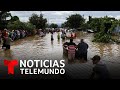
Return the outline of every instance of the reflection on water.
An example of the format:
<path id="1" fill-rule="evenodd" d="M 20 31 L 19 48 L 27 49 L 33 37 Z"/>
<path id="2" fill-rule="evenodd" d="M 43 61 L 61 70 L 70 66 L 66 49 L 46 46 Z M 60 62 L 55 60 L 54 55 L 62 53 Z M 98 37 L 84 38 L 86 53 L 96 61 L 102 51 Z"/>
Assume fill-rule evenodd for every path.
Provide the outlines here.
<path id="1" fill-rule="evenodd" d="M 1 56 L 0 60 L 5 59 L 13 59 L 14 56 L 12 50 L 3 50 L 1 51 L 0 52 L 0 58 Z"/>
<path id="2" fill-rule="evenodd" d="M 13 58 L 12 51 L 13 50 L 5 50 L 4 52 L 4 56 L 11 59 Z"/>
<path id="3" fill-rule="evenodd" d="M 58 39 L 58 44 L 60 44 L 60 39 Z"/>
<path id="4" fill-rule="evenodd" d="M 65 41 L 69 41 L 69 39 L 63 40 L 60 38 L 58 41 L 57 37 L 57 33 L 53 33 L 54 39 L 55 40 L 51 41 L 51 34 L 48 34 L 44 37 L 40 37 L 36 35 L 37 36 L 28 37 L 12 42 L 11 50 L 5 51 L 0 49 L 0 56 L 5 59 L 49 59 L 53 60 L 55 59 L 59 60 L 61 59 L 65 59 L 67 63 L 67 56 L 66 58 L 63 54 L 63 50 L 62 45 Z M 87 42 L 89 46 L 88 53 L 88 60 L 90 60 L 90 58 L 97 54 L 101 56 L 103 60 L 108 61 L 116 62 L 120 63 L 120 45 L 114 44 L 110 44 L 98 43 L 92 42 L 93 36 L 93 35 L 91 32 L 90 34 L 82 32 L 77 32 L 77 38 L 75 39 L 74 40 L 75 43 L 78 44 L 82 38 Z"/>

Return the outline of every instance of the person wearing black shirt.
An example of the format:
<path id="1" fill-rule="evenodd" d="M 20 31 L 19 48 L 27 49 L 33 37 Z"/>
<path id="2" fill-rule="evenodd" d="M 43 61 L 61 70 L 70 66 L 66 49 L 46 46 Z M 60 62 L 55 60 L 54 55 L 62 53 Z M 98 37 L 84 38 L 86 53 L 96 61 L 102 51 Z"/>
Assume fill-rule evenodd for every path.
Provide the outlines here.
<path id="1" fill-rule="evenodd" d="M 88 47 L 89 47 L 87 43 L 86 44 L 82 38 L 81 41 L 78 45 L 77 48 L 78 46 L 78 55 L 80 59 L 83 59 L 87 61 L 87 51 Z"/>
<path id="2" fill-rule="evenodd" d="M 90 79 L 110 79 L 110 74 L 108 69 L 106 65 L 106 64 L 101 61 L 101 57 L 99 55 L 95 55 L 92 59 L 92 61 L 95 66 L 93 67 L 93 71 L 90 77 Z"/>

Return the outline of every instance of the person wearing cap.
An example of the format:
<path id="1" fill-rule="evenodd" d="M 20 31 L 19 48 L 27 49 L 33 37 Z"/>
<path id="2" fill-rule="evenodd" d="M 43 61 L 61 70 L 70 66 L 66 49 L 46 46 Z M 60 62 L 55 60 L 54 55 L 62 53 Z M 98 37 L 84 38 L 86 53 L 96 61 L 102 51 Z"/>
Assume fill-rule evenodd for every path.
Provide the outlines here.
<path id="1" fill-rule="evenodd" d="M 108 71 L 107 67 L 101 60 L 100 56 L 99 55 L 95 55 L 92 59 L 93 64 L 95 64 L 94 68 L 93 66 L 93 71 L 90 77 L 90 79 L 110 79 L 109 71 Z"/>
<path id="2" fill-rule="evenodd" d="M 87 61 L 87 54 L 88 50 L 87 52 L 88 47 L 89 47 L 87 43 L 84 42 L 84 39 L 81 39 L 80 43 L 77 45 L 78 51 L 78 57 L 81 59 L 83 59 Z"/>

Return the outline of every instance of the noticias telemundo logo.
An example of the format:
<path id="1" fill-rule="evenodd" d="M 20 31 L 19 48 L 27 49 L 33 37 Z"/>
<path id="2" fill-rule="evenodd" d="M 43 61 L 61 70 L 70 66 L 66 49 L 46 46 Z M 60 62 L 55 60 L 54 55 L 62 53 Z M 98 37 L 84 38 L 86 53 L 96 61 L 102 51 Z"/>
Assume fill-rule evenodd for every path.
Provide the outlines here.
<path id="1" fill-rule="evenodd" d="M 18 66 L 19 65 L 20 74 L 65 74 L 65 68 L 64 70 L 65 64 L 65 60 L 19 60 L 19 63 L 18 60 L 4 60 L 4 66 L 7 66 L 8 68 L 8 74 L 13 74 L 11 75 L 15 74 L 14 71 L 15 66 Z"/>
<path id="2" fill-rule="evenodd" d="M 8 67 L 8 74 L 14 74 L 14 67 L 18 65 L 18 60 L 4 60 L 4 65 Z"/>

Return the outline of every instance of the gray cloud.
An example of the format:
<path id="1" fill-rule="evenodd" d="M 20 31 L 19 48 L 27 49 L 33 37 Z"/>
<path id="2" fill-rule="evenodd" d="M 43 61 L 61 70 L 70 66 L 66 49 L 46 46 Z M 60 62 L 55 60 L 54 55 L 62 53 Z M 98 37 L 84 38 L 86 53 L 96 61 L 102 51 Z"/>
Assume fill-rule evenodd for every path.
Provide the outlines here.
<path id="1" fill-rule="evenodd" d="M 89 15 L 95 17 L 102 17 L 107 15 L 108 16 L 115 17 L 116 19 L 120 19 L 120 11 L 42 11 L 42 13 L 44 16 L 44 18 L 47 18 L 48 22 L 51 23 L 55 23 L 59 24 L 65 22 L 67 17 L 72 14 L 79 14 L 84 15 L 84 18 L 87 19 L 88 19 L 88 17 Z M 27 22 L 28 21 L 30 16 L 34 13 L 40 15 L 40 11 L 11 11 L 11 14 L 14 16 L 18 16 L 19 17 L 21 21 Z"/>

